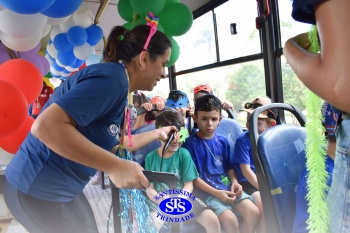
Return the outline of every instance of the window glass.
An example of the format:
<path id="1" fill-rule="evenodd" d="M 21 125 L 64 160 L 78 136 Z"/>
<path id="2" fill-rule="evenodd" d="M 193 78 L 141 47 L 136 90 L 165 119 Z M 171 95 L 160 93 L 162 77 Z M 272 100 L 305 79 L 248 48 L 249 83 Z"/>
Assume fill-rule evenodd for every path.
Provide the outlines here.
<path id="1" fill-rule="evenodd" d="M 301 33 L 309 31 L 311 26 L 310 24 L 301 23 L 296 21 L 291 17 L 292 7 L 292 2 L 294 1 L 290 1 L 282 0 L 283 1 L 278 1 L 279 7 L 280 28 L 281 34 L 281 42 L 283 47 L 285 43 L 289 38 L 290 38 L 295 36 Z"/>
<path id="2" fill-rule="evenodd" d="M 167 98 L 170 91 L 169 84 L 169 80 L 167 77 L 166 79 L 162 79 L 160 80 L 152 91 L 142 91 L 144 94 L 150 98 L 152 98 L 154 96 L 161 96 L 165 98 Z"/>
<path id="3" fill-rule="evenodd" d="M 221 5 L 214 10 L 216 16 L 218 37 L 219 45 L 220 61 L 236 58 L 253 54 L 261 53 L 259 30 L 256 29 L 255 19 L 257 16 L 257 5 L 256 1 L 250 1 L 252 0 L 244 1 L 244 5 L 241 0 L 230 0 Z M 231 34 L 231 24 L 236 24 L 236 28 L 237 34 Z"/>
<path id="4" fill-rule="evenodd" d="M 178 43 L 180 47 L 180 55 L 175 65 L 177 71 L 183 70 L 208 64 L 216 62 L 216 53 L 214 31 L 212 12 L 210 11 L 193 21 L 193 25 L 189 31 L 183 35 L 178 37 L 173 37 Z"/>
<path id="5" fill-rule="evenodd" d="M 193 90 L 197 85 L 206 84 L 212 87 L 214 94 L 222 100 L 231 102 L 234 106 L 236 119 L 238 120 L 242 127 L 245 127 L 246 114 L 237 111 L 242 108 L 243 104 L 258 96 L 266 96 L 263 63 L 264 62 L 261 60 L 237 64 L 223 67 L 201 71 L 179 76 L 177 78 L 177 88 L 187 93 L 191 102 L 191 106 L 193 107 Z"/>
<path id="6" fill-rule="evenodd" d="M 306 93 L 306 88 L 296 75 L 291 67 L 287 64 L 284 56 L 282 56 L 281 59 L 282 77 L 283 93 L 284 99 L 284 103 L 288 104 L 292 104 L 292 105 L 297 107 L 298 108 L 306 115 L 305 101 L 304 97 Z M 287 123 L 297 123 L 297 119 L 292 114 L 287 111 L 285 111 L 286 116 L 285 117 Z"/>

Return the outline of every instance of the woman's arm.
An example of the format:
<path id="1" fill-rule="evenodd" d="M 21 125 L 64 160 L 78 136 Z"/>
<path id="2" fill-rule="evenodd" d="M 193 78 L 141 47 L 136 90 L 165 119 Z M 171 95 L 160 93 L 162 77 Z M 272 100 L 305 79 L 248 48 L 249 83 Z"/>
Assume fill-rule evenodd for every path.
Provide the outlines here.
<path id="1" fill-rule="evenodd" d="M 113 183 L 120 188 L 136 188 L 140 189 L 149 186 L 149 182 L 142 172 L 142 168 L 138 163 L 120 159 L 110 152 L 94 144 L 76 130 L 76 124 L 72 118 L 57 104 L 53 104 L 41 113 L 34 123 L 31 130 L 32 134 L 36 137 L 52 150 L 63 157 L 73 161 L 96 169 L 108 173 Z"/>
<path id="2" fill-rule="evenodd" d="M 331 1 L 324 1 L 315 7 L 315 12 L 317 25 L 320 38 L 321 50 L 320 54 L 314 54 L 307 51 L 297 43 L 299 36 L 289 39 L 286 43 L 284 49 L 284 54 L 288 62 L 302 82 L 311 90 L 328 102 L 340 109 L 350 113 L 350 106 L 348 103 L 348 98 L 345 97 L 350 89 L 350 67 L 348 64 L 350 60 L 350 44 L 348 40 L 350 37 L 350 1 L 344 0 L 333 0 Z"/>

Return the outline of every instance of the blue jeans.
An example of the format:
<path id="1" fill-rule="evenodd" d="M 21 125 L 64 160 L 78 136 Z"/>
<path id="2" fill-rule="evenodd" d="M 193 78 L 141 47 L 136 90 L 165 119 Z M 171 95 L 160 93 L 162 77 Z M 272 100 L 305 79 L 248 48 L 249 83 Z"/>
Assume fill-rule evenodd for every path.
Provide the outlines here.
<path id="1" fill-rule="evenodd" d="M 342 120 L 341 124 L 337 133 L 336 132 L 337 145 L 335 163 L 334 167 L 331 187 L 327 199 L 327 203 L 329 208 L 330 218 L 329 232 L 334 233 L 346 233 L 350 232 L 350 119 L 345 119 L 347 120 Z"/>

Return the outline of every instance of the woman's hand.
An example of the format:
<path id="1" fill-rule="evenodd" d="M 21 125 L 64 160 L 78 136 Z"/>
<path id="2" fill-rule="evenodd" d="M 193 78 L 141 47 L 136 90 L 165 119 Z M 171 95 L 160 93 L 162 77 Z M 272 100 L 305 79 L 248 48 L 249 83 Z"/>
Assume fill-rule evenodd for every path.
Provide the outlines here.
<path id="1" fill-rule="evenodd" d="M 116 187 L 121 188 L 126 188 L 133 189 L 135 188 L 140 190 L 141 189 L 146 188 L 150 186 L 150 182 L 148 180 L 143 174 L 143 169 L 140 164 L 136 162 L 128 160 L 121 159 L 119 158 L 116 166 L 111 166 L 111 169 L 108 171 L 106 171 L 109 176 L 110 179 Z"/>

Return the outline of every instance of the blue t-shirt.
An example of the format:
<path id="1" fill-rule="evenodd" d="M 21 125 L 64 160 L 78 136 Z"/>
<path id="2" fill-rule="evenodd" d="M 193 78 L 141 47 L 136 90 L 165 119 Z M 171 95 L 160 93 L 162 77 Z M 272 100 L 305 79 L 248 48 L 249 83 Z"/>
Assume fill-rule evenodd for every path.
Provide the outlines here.
<path id="1" fill-rule="evenodd" d="M 307 225 L 306 221 L 307 221 L 309 217 L 309 213 L 307 212 L 308 208 L 308 202 L 306 198 L 307 192 L 308 194 L 307 187 L 307 170 L 305 166 L 301 175 L 298 185 L 296 193 L 296 207 L 294 223 L 293 228 L 293 233 L 306 233 L 310 232 L 306 229 Z M 327 185 L 330 187 L 332 182 L 332 175 L 334 166 L 334 162 L 333 159 L 328 156 L 326 160 L 326 170 L 329 175 L 329 177 Z"/>
<path id="2" fill-rule="evenodd" d="M 44 106 L 43 110 L 54 103 L 60 106 L 77 124 L 76 129 L 89 140 L 99 146 L 107 150 L 118 144 L 123 121 L 125 108 L 127 103 L 128 85 L 127 77 L 124 69 L 121 64 L 112 63 L 102 63 L 89 66 L 71 76 L 71 77 L 57 88 L 54 93 Z M 71 200 L 82 191 L 85 186 L 89 181 L 90 177 L 97 173 L 95 169 L 85 166 L 69 160 L 53 152 L 29 132 L 25 140 L 16 154 L 6 169 L 6 180 L 23 192 L 40 199 L 50 201 L 66 202 Z"/>
<path id="3" fill-rule="evenodd" d="M 239 182 L 247 181 L 248 180 L 244 177 L 240 168 L 240 164 L 249 164 L 252 171 L 255 173 L 255 168 L 251 149 L 249 135 L 249 131 L 246 131 L 241 134 L 240 134 L 236 140 L 235 145 L 233 156 L 234 170 L 236 171 L 238 182 Z"/>
<path id="4" fill-rule="evenodd" d="M 297 21 L 304 22 L 302 23 L 316 24 L 315 14 L 314 7 L 316 4 L 327 0 L 294 0 L 293 3 L 292 17 Z"/>
<path id="5" fill-rule="evenodd" d="M 187 149 L 190 153 L 195 164 L 200 178 L 205 182 L 214 188 L 221 190 L 230 190 L 231 186 L 231 182 L 226 186 L 222 181 L 222 176 L 227 176 L 227 172 L 233 166 L 230 156 L 230 148 L 229 144 L 227 140 L 224 136 L 216 134 L 213 138 L 209 139 L 204 139 L 200 138 L 196 133 L 187 138 L 185 142 L 182 146 Z M 197 189 L 195 193 L 199 198 L 203 200 L 207 200 L 210 195 Z"/>

